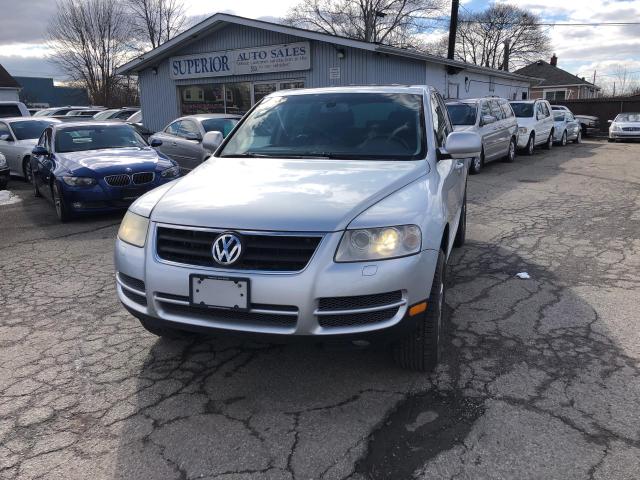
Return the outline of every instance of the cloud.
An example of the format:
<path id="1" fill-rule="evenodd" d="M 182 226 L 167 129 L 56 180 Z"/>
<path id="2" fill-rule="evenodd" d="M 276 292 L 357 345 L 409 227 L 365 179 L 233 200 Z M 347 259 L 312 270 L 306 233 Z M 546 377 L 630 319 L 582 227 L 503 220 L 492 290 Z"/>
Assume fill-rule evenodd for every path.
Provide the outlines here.
<path id="1" fill-rule="evenodd" d="M 42 42 L 45 38 L 49 20 L 56 13 L 56 2 L 53 0 L 0 0 L 0 10 L 2 13 L 2 28 L 0 28 L 0 45 L 19 43 Z"/>
<path id="2" fill-rule="evenodd" d="M 16 76 L 41 77 L 51 77 L 58 81 L 63 81 L 67 79 L 66 74 L 54 63 L 45 58 L 27 57 L 0 55 L 0 64 L 4 66 L 11 75 Z"/>

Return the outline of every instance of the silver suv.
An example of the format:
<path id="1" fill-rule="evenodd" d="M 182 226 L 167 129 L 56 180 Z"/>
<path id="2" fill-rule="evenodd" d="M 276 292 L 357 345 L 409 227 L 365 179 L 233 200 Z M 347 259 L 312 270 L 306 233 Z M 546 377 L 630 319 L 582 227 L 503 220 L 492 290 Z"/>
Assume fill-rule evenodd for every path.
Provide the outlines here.
<path id="1" fill-rule="evenodd" d="M 470 166 L 470 174 L 478 174 L 486 162 L 498 159 L 504 159 L 509 162 L 514 162 L 516 154 L 516 150 L 518 125 L 513 110 L 506 99 L 494 97 L 478 98 L 447 102 L 447 108 L 455 131 L 470 131 L 478 133 L 482 140 L 482 150 L 481 155 L 473 159 Z"/>
<path id="2" fill-rule="evenodd" d="M 469 158 L 479 155 L 482 145 L 477 133 L 453 132 L 442 97 L 432 87 L 357 87 L 281 91 L 271 94 L 249 112 L 209 159 L 186 176 L 143 195 L 130 207 L 120 227 L 115 250 L 117 292 L 122 303 L 150 332 L 168 338 L 180 331 L 232 331 L 284 337 L 311 337 L 315 339 L 381 340 L 392 343 L 400 366 L 425 371 L 436 365 L 440 350 L 446 262 L 452 248 L 464 244 L 466 224 L 466 179 Z M 202 142 L 220 142 L 222 135 L 209 131 Z"/>

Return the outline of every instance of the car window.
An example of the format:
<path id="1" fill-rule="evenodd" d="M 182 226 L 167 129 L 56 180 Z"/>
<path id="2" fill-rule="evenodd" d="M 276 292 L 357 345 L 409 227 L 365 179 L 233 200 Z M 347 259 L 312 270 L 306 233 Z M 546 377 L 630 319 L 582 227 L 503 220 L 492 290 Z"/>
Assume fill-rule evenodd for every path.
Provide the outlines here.
<path id="1" fill-rule="evenodd" d="M 537 105 L 539 105 L 540 111 L 544 117 L 546 117 L 550 116 L 549 108 L 548 108 L 546 103 L 542 102 L 541 102 Z"/>
<path id="2" fill-rule="evenodd" d="M 220 155 L 226 157 L 247 155 L 315 158 L 413 160 L 425 158 L 426 146 L 424 130 L 423 97 L 419 94 L 363 92 L 324 92 L 309 94 L 265 97 L 242 122 L 230 137 Z M 441 117 L 448 121 L 445 112 Z"/>
<path id="3" fill-rule="evenodd" d="M 178 135 L 182 137 L 186 137 L 188 133 L 189 134 L 194 134 L 200 136 L 200 131 L 194 121 L 188 120 L 182 120 L 179 127 Z"/>
<path id="4" fill-rule="evenodd" d="M 475 125 L 476 121 L 477 113 L 477 107 L 472 104 L 460 103 L 462 104 L 447 104 L 446 107 L 448 111 L 451 122 L 455 125 Z"/>
<path id="5" fill-rule="evenodd" d="M 437 98 L 436 95 L 431 95 L 431 101 L 432 115 L 433 119 L 434 135 L 435 135 L 438 147 L 441 147 L 445 145 L 446 139 L 449 132 L 447 125 L 447 116 L 443 111 Z"/>
<path id="6" fill-rule="evenodd" d="M 21 140 L 38 138 L 44 130 L 52 121 L 40 120 L 25 120 L 23 121 L 17 121 L 11 122 L 11 127 L 17 139 Z"/>
<path id="7" fill-rule="evenodd" d="M 560 112 L 558 112 L 556 111 L 554 115 L 554 121 L 561 122 L 565 120 L 565 114 Z M 567 115 L 567 120 L 569 120 L 568 116 Z"/>
<path id="8" fill-rule="evenodd" d="M 496 100 L 492 100 L 488 103 L 490 104 L 491 114 L 492 115 L 498 120 L 502 120 L 505 118 L 501 108 Z"/>
<path id="9" fill-rule="evenodd" d="M 622 113 L 617 115 L 615 119 L 616 122 L 640 122 L 640 113 Z"/>
<path id="10" fill-rule="evenodd" d="M 224 138 L 227 136 L 238 122 L 238 119 L 230 118 L 213 118 L 202 120 L 201 124 L 205 132 L 218 131 L 222 133 Z"/>
<path id="11" fill-rule="evenodd" d="M 566 120 L 569 121 L 574 121 L 575 119 L 572 113 L 566 112 L 565 115 Z"/>
<path id="12" fill-rule="evenodd" d="M 0 117 L 5 117 L 22 116 L 22 114 L 18 106 L 16 105 L 8 104 L 10 105 L 0 105 Z"/>
<path id="13" fill-rule="evenodd" d="M 125 111 L 118 112 L 112 117 L 111 118 L 119 119 L 123 119 L 125 120 L 130 117 L 133 113 L 131 110 L 123 110 Z"/>
<path id="14" fill-rule="evenodd" d="M 526 118 L 534 116 L 534 106 L 532 103 L 516 102 L 511 102 L 510 104 L 513 110 L 516 117 L 521 118 Z"/>
<path id="15" fill-rule="evenodd" d="M 126 124 L 115 124 L 113 125 L 85 125 L 74 127 L 61 128 L 56 131 L 56 151 L 61 153 L 116 148 L 138 147 L 142 148 L 148 145 L 134 128 Z"/>
<path id="16" fill-rule="evenodd" d="M 177 120 L 168 125 L 163 132 L 173 135 L 178 135 L 182 121 L 181 120 Z"/>
<path id="17" fill-rule="evenodd" d="M 513 117 L 514 115 L 513 111 L 508 102 L 504 100 L 502 100 L 498 102 L 505 118 L 507 119 Z"/>
<path id="18" fill-rule="evenodd" d="M 491 116 L 492 114 L 490 106 L 488 102 L 484 101 L 482 102 L 481 103 L 481 115 L 482 117 L 487 116 Z"/>
<path id="19" fill-rule="evenodd" d="M 6 135 L 8 135 L 8 138 L 11 139 L 12 137 L 8 125 L 3 122 L 0 122 L 0 137 L 2 137 Z"/>

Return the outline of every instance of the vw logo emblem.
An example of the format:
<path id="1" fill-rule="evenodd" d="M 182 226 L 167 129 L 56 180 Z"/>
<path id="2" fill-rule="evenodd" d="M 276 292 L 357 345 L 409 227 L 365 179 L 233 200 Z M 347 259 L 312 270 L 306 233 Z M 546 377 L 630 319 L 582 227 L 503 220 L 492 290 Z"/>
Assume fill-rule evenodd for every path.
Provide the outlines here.
<path id="1" fill-rule="evenodd" d="M 131 173 L 132 171 L 133 170 L 129 167 L 127 167 L 125 171 L 128 173 Z"/>
<path id="2" fill-rule="evenodd" d="M 212 248 L 212 255 L 215 262 L 221 265 L 231 265 L 238 260 L 242 252 L 242 242 L 237 236 L 231 233 L 222 233 L 214 240 Z"/>

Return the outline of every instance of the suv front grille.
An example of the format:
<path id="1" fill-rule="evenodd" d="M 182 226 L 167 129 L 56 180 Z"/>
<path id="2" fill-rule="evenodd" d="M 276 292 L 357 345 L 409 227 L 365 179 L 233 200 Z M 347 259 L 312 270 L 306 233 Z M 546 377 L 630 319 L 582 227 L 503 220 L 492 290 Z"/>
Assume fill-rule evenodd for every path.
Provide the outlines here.
<path id="1" fill-rule="evenodd" d="M 310 260 L 321 240 L 322 236 L 299 236 L 259 234 L 236 234 L 243 241 L 243 251 L 240 258 L 235 264 L 228 266 L 217 265 L 214 261 L 212 255 L 212 245 L 219 232 L 193 230 L 164 227 L 157 227 L 157 234 L 156 247 L 158 257 L 165 260 L 192 265 L 243 270 L 276 271 L 298 271 L 303 269 Z"/>

